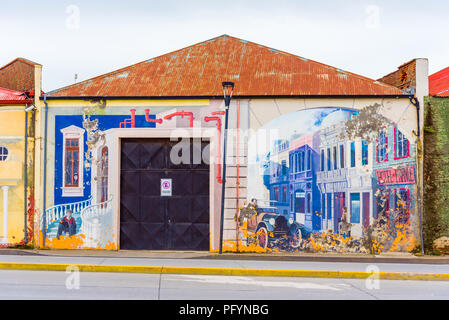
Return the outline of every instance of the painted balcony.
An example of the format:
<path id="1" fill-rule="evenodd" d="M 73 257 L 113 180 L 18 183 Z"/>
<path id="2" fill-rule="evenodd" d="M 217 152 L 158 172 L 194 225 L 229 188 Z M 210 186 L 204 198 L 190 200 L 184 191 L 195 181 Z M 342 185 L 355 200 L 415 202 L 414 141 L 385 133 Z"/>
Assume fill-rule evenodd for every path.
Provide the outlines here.
<path id="1" fill-rule="evenodd" d="M 328 171 L 319 171 L 315 174 L 317 174 L 317 180 L 318 182 L 327 181 L 333 181 L 346 180 L 349 170 L 348 168 L 342 168 L 344 169 L 339 169 Z"/>
<path id="2" fill-rule="evenodd" d="M 49 208 L 44 212 L 46 212 L 45 216 L 46 236 L 48 238 L 52 238 L 56 237 L 59 224 L 60 220 L 65 216 L 68 209 L 70 209 L 72 213 L 72 216 L 75 220 L 77 226 L 76 233 L 80 231 L 82 223 L 81 216 L 81 211 L 87 207 L 91 205 L 91 196 L 88 200 L 72 203 L 56 205 Z M 42 215 L 41 220 L 41 225 L 44 226 L 44 218 Z"/>
<path id="3" fill-rule="evenodd" d="M 112 229 L 110 228 L 113 220 L 112 199 L 111 197 L 110 199 L 104 202 L 88 206 L 81 211 L 81 218 L 82 224 L 80 232 L 85 235 L 84 247 L 98 248 L 107 246 L 108 242 L 112 242 Z M 104 235 L 110 230 L 109 234 Z"/>

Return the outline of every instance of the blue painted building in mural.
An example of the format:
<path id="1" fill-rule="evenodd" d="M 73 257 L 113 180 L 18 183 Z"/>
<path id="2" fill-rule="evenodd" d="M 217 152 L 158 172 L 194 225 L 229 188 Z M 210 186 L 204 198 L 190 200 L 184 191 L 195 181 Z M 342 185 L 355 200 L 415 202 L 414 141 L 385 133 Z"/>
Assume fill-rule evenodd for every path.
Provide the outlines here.
<path id="1" fill-rule="evenodd" d="M 319 214 L 321 210 L 320 205 L 320 193 L 316 181 L 316 173 L 319 169 L 319 154 L 317 150 L 319 146 L 319 132 L 301 137 L 292 142 L 289 154 L 290 166 L 289 188 L 290 204 L 290 210 L 295 220 L 316 231 L 321 231 L 321 218 Z"/>
<path id="2" fill-rule="evenodd" d="M 288 194 L 289 186 L 289 166 L 288 159 L 289 145 L 290 145 L 288 140 L 279 140 L 275 142 L 273 150 L 270 154 L 269 167 L 269 175 L 265 181 L 265 185 L 270 195 L 270 203 L 277 208 L 279 214 L 282 214 L 288 218 L 289 214 L 289 198 Z"/>

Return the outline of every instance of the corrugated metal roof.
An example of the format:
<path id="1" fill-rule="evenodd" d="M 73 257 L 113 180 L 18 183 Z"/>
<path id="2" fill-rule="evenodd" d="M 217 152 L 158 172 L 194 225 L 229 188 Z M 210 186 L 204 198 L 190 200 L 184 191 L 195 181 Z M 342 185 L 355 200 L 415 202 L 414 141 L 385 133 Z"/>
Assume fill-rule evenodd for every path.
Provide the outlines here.
<path id="1" fill-rule="evenodd" d="M 155 97 L 222 96 L 221 81 L 235 81 L 234 96 L 284 96 L 307 95 L 398 95 L 402 94 L 400 90 L 392 86 L 336 68 L 291 54 L 254 43 L 224 35 L 134 65 L 50 92 L 49 95 L 54 97 L 105 96 L 133 97 L 134 96 Z"/>
<path id="2" fill-rule="evenodd" d="M 432 96 L 445 97 L 449 97 L 449 67 L 448 67 L 430 76 L 429 77 L 429 94 Z"/>
<path id="3" fill-rule="evenodd" d="M 5 103 L 15 103 L 13 102 L 22 103 L 28 103 L 32 101 L 27 97 L 25 93 L 11 90 L 3 88 L 0 88 L 0 104 Z"/>

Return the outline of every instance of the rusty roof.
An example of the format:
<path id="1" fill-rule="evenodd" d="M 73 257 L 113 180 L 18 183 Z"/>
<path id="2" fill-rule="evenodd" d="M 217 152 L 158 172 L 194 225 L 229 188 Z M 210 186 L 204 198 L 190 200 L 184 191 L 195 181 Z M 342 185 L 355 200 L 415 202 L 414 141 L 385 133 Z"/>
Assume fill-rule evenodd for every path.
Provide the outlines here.
<path id="1" fill-rule="evenodd" d="M 84 81 L 50 92 L 49 97 L 185 97 L 222 96 L 221 81 L 235 81 L 234 96 L 285 96 L 356 95 L 403 95 L 400 90 L 387 84 L 285 52 L 226 35 L 223 35 L 212 39 L 151 59 Z"/>
<path id="2" fill-rule="evenodd" d="M 446 68 L 429 76 L 429 94 L 432 96 L 445 97 L 449 97 L 449 67 Z"/>

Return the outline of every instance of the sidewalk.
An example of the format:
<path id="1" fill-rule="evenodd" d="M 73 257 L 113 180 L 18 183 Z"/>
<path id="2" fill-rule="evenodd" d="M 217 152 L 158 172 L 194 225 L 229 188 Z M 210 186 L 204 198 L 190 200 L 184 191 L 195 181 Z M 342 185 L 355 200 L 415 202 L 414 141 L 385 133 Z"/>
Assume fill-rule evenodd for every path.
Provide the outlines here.
<path id="1" fill-rule="evenodd" d="M 278 256 L 276 260 L 265 258 L 272 255 L 248 255 L 228 254 L 221 256 L 215 254 L 200 252 L 115 252 L 93 251 L 97 254 L 89 252 L 59 250 L 55 251 L 44 250 L 39 252 L 31 251 L 34 255 L 19 254 L 11 255 L 4 251 L 0 256 L 0 269 L 63 271 L 69 266 L 76 265 L 81 271 L 92 272 L 172 273 L 177 274 L 192 274 L 250 276 L 314 277 L 347 278 L 365 278 L 372 276 L 372 272 L 376 271 L 381 279 L 439 280 L 449 280 L 449 265 L 446 258 L 434 259 L 430 260 L 425 258 L 398 258 L 389 257 L 384 259 L 402 259 L 400 263 L 395 260 L 388 260 L 384 262 L 379 258 L 367 257 L 365 261 L 358 257 L 358 262 L 348 261 L 326 261 L 307 256 L 303 258 L 314 258 L 314 260 L 293 261 L 284 259 L 287 255 Z M 421 263 L 408 263 L 412 259 Z M 345 259 L 340 257 L 326 257 L 334 259 Z"/>
<path id="2" fill-rule="evenodd" d="M 379 255 L 346 254 L 328 253 L 324 254 L 316 253 L 291 253 L 287 252 L 271 253 L 227 253 L 221 254 L 202 251 L 151 251 L 145 250 L 141 251 L 127 250 L 114 251 L 108 250 L 38 250 L 8 249 L 0 249 L 0 261 L 2 255 L 29 255 L 46 256 L 89 257 L 116 258 L 140 258 L 173 259 L 202 259 L 225 260 L 244 260 L 267 261 L 307 261 L 314 262 L 367 263 L 399 263 L 422 264 L 449 264 L 449 256 L 425 256 L 421 257 L 412 255 L 407 253 L 390 253 Z"/>

